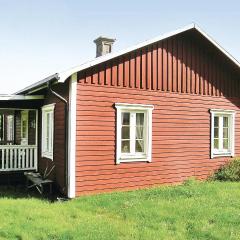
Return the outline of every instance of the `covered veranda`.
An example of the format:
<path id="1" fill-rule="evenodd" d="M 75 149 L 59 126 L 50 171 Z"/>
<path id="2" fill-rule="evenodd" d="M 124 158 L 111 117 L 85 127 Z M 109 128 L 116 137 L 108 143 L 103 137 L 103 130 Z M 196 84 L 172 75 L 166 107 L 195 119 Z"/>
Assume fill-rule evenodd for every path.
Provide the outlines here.
<path id="1" fill-rule="evenodd" d="M 38 166 L 38 142 L 39 120 L 39 116 L 38 112 L 42 102 L 44 96 L 40 95 L 36 96 L 27 95 L 29 96 L 21 95 L 0 95 L 0 172 L 5 172 L 33 170 L 37 170 Z"/>

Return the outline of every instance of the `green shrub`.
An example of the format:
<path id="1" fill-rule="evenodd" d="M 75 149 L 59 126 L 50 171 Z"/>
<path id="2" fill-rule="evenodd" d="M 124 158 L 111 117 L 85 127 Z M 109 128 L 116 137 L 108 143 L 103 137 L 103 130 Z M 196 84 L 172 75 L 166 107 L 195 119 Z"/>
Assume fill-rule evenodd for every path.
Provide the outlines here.
<path id="1" fill-rule="evenodd" d="M 211 179 L 215 180 L 226 181 L 240 181 L 240 158 L 235 158 L 224 165 L 214 173 Z"/>

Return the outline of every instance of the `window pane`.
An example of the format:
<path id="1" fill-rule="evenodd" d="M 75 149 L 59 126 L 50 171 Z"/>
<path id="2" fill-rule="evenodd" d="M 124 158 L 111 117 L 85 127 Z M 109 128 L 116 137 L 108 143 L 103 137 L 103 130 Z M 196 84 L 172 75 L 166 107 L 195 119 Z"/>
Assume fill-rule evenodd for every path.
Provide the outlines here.
<path id="1" fill-rule="evenodd" d="M 223 117 L 223 127 L 228 127 L 228 117 Z"/>
<path id="2" fill-rule="evenodd" d="M 122 125 L 129 125 L 130 123 L 130 113 L 124 112 L 126 113 L 122 113 Z"/>
<path id="3" fill-rule="evenodd" d="M 228 128 L 223 128 L 223 138 L 228 138 Z"/>
<path id="4" fill-rule="evenodd" d="M 27 121 L 23 120 L 22 123 L 22 138 L 26 138 L 27 128 Z"/>
<path id="5" fill-rule="evenodd" d="M 144 113 L 136 113 L 136 125 L 143 125 L 144 123 Z"/>
<path id="6" fill-rule="evenodd" d="M 136 129 L 136 139 L 143 139 L 143 133 L 144 127 L 142 126 L 137 126 Z"/>
<path id="7" fill-rule="evenodd" d="M 214 149 L 219 149 L 219 139 L 214 139 Z"/>
<path id="8" fill-rule="evenodd" d="M 135 151 L 138 152 L 144 152 L 144 141 L 142 140 L 136 140 Z"/>
<path id="9" fill-rule="evenodd" d="M 215 116 L 214 119 L 214 127 L 218 127 L 219 125 L 219 117 Z"/>
<path id="10" fill-rule="evenodd" d="M 228 143 L 228 139 L 223 139 L 223 149 L 228 149 L 229 148 Z"/>
<path id="11" fill-rule="evenodd" d="M 49 130 L 50 126 L 50 113 L 46 113 L 46 121 L 47 119 L 46 124 L 46 150 L 49 151 L 50 151 L 50 128 Z"/>
<path id="12" fill-rule="evenodd" d="M 130 140 L 123 140 L 122 143 L 121 152 L 124 153 L 130 153 Z"/>
<path id="13" fill-rule="evenodd" d="M 120 138 L 125 139 L 130 139 L 130 127 L 126 126 L 123 126 L 122 129 L 122 137 Z"/>
<path id="14" fill-rule="evenodd" d="M 219 130 L 218 132 L 219 129 L 218 128 L 214 128 L 214 138 L 218 138 L 219 136 Z"/>

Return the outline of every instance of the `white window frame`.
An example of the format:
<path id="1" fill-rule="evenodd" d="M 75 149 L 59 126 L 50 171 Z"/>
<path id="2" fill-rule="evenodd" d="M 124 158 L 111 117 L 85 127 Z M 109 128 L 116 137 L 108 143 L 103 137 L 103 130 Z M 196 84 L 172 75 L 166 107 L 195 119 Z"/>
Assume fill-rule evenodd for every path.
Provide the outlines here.
<path id="1" fill-rule="evenodd" d="M 7 115 L 7 141 L 14 141 L 14 115 Z"/>
<path id="2" fill-rule="evenodd" d="M 41 147 L 42 151 L 41 153 L 42 157 L 45 157 L 50 159 L 53 160 L 53 156 L 54 140 L 54 115 L 55 103 L 53 104 L 44 105 L 42 108 L 42 142 Z M 49 150 L 47 144 L 46 140 L 47 128 L 47 114 L 50 114 L 48 113 L 52 113 L 52 119 L 50 119 L 50 138 L 52 149 Z"/>
<path id="3" fill-rule="evenodd" d="M 27 110 L 23 110 L 25 111 L 21 111 L 21 145 L 28 145 L 28 126 L 29 128 L 28 123 L 28 117 L 29 111 Z M 23 137 L 24 133 L 23 128 L 23 123 L 24 119 L 26 122 L 25 137 L 24 139 Z"/>
<path id="4" fill-rule="evenodd" d="M 125 162 L 137 162 L 141 161 L 150 162 L 152 161 L 152 112 L 155 106 L 151 105 L 136 104 L 120 103 L 115 103 L 115 107 L 117 111 L 116 126 L 116 164 L 119 164 Z M 139 113 L 145 113 L 144 116 L 145 116 L 144 120 L 145 130 L 144 136 L 145 140 L 144 144 L 144 153 L 137 153 L 133 155 L 132 154 L 122 153 L 121 150 L 121 123 L 121 116 L 122 112 Z"/>
<path id="5" fill-rule="evenodd" d="M 233 157 L 235 154 L 235 114 L 236 114 L 234 110 L 213 109 L 212 109 L 210 110 L 211 116 L 211 158 L 219 157 L 224 156 L 229 156 Z M 225 116 L 229 117 L 230 121 L 229 122 L 229 150 L 218 150 L 214 149 L 214 117 L 219 115 L 220 119 Z M 222 141 L 221 139 L 223 135 L 222 131 L 223 133 L 222 127 L 223 129 L 222 123 L 223 125 L 222 120 L 220 120 L 219 125 L 219 133 L 220 145 L 222 145 Z"/>

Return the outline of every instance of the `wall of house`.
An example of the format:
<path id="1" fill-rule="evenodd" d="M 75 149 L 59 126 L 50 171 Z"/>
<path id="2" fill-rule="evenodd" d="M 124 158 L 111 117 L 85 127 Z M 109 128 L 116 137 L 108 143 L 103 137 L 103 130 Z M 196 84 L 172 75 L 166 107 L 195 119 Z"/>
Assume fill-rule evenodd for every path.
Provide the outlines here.
<path id="1" fill-rule="evenodd" d="M 238 97 L 239 87 L 239 71 L 208 43 L 197 34 L 190 32 L 157 43 L 117 58 L 85 71 L 78 74 L 77 99 L 76 187 L 76 195 L 84 194 L 145 187 L 157 184 L 169 184 L 181 182 L 190 176 L 194 176 L 200 179 L 204 179 L 217 168 L 227 160 L 227 158 L 218 158 L 210 159 L 210 115 L 209 110 L 213 108 L 224 109 L 231 109 L 236 111 L 236 126 L 235 130 L 236 138 L 236 155 L 240 154 L 240 116 L 239 107 L 240 101 Z M 154 105 L 153 118 L 152 163 L 139 162 L 115 164 L 116 114 L 114 103 L 150 104 Z"/>
<path id="2" fill-rule="evenodd" d="M 55 166 L 54 170 L 50 176 L 50 178 L 54 179 L 61 192 L 66 193 L 65 178 L 65 111 L 65 107 L 64 103 L 48 91 L 44 93 L 46 97 L 42 105 L 52 104 L 50 103 L 55 103 L 54 116 L 54 144 L 53 148 L 54 154 L 53 160 L 47 158 L 41 157 L 41 136 L 42 134 L 40 130 L 39 135 L 39 171 L 43 173 L 47 167 L 49 171 L 53 166 Z M 55 85 L 51 88 L 55 91 L 62 96 L 68 100 L 68 81 L 67 83 Z M 41 130 L 41 112 L 40 110 L 39 119 L 39 125 Z"/>

